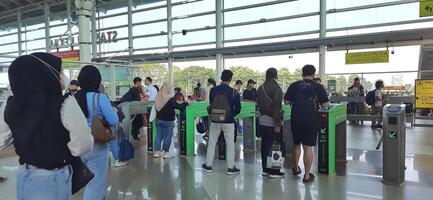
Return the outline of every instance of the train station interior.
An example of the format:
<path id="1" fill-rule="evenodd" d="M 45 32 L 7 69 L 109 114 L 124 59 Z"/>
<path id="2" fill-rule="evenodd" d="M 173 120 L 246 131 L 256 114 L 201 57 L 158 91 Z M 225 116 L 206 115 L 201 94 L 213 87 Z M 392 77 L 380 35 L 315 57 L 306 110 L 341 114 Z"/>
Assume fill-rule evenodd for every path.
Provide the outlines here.
<path id="1" fill-rule="evenodd" d="M 248 200 L 252 199 L 329 200 L 425 200 L 433 197 L 433 0 L 0 0 L 0 200 L 49 200 L 53 199 L 94 200 Z M 316 85 L 313 97 L 314 119 L 300 120 L 303 98 L 307 93 L 291 93 L 297 84 Z M 59 166 L 54 164 L 56 154 L 40 155 L 41 139 L 51 134 L 51 140 L 57 140 L 62 132 L 67 132 L 67 141 L 54 141 L 53 145 L 66 151 L 67 155 Z M 56 107 L 53 102 L 45 99 L 37 103 L 18 99 L 27 97 L 18 90 L 25 86 L 29 100 L 57 85 L 62 86 L 62 102 Z M 95 113 L 101 114 L 100 126 L 111 133 L 113 138 L 104 141 L 96 136 Z M 312 146 L 302 139 L 301 161 L 297 157 L 298 137 L 305 137 L 314 129 Z M 105 168 L 102 179 L 90 161 L 97 158 Z M 90 174 L 94 176 L 76 190 L 77 176 L 86 177 Z M 219 101 L 227 84 L 234 95 Z M 67 173 L 65 189 L 58 184 L 60 173 Z M 76 142 L 75 130 L 91 138 Z M 279 92 L 266 92 L 271 78 Z M 42 136 L 33 136 L 23 144 L 21 140 L 29 132 Z M 43 113 L 38 119 L 29 117 L 36 109 Z M 307 148 L 312 148 L 312 165 L 308 164 Z M 96 104 L 91 92 L 104 95 Z M 58 109 L 55 121 L 49 113 L 50 108 Z M 110 109 L 89 108 L 102 105 L 105 100 Z M 100 85 L 99 90 L 86 88 L 90 83 Z M 139 92 L 136 101 L 131 94 L 136 88 Z M 221 116 L 221 105 L 230 104 Z M 85 78 L 85 73 L 92 74 L 96 70 L 97 76 Z M 107 112 L 116 113 L 111 123 Z M 76 113 L 77 118 L 69 117 L 64 112 Z M 165 114 L 175 117 L 169 124 Z M 268 135 L 276 133 L 268 146 Z M 311 76 L 306 69 L 315 66 Z M 39 162 L 46 163 L 51 167 L 38 166 Z M 85 165 L 77 169 L 75 161 Z M 76 149 L 89 147 L 78 154 Z M 75 107 L 65 107 L 71 101 Z M 34 120 L 43 125 L 31 125 Z M 272 116 L 265 114 L 272 108 Z M 234 153 L 234 167 L 230 165 Z"/>

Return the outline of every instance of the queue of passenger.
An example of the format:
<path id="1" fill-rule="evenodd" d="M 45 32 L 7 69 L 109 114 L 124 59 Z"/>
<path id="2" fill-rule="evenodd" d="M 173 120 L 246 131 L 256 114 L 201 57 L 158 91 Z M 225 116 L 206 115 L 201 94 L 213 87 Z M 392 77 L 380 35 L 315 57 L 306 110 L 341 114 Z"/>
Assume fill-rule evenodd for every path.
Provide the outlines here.
<path id="1" fill-rule="evenodd" d="M 118 126 L 120 114 L 116 112 L 109 98 L 103 90 L 101 74 L 95 66 L 87 65 L 82 68 L 76 81 L 71 81 L 68 91 L 63 96 L 64 86 L 60 58 L 46 53 L 35 53 L 30 55 L 22 56 L 13 61 L 9 69 L 9 77 L 12 94 L 3 106 L 4 110 L 4 119 L 0 117 L 0 131 L 11 131 L 15 150 L 19 157 L 20 168 L 17 178 L 17 199 L 71 199 L 73 191 L 84 189 L 83 200 L 105 199 L 109 162 L 109 145 L 117 162 L 120 161 L 116 152 L 121 150 L 113 140 L 116 136 L 112 129 Z M 329 107 L 329 101 L 323 87 L 314 81 L 315 67 L 307 64 L 302 70 L 303 79 L 290 85 L 285 95 L 278 83 L 278 70 L 270 67 L 266 72 L 266 81 L 255 90 L 256 82 L 251 79 L 247 81 L 247 86 L 242 95 L 245 101 L 257 102 L 259 114 L 259 130 L 261 136 L 262 176 L 272 178 L 282 178 L 286 175 L 278 168 L 270 167 L 269 158 L 275 142 L 284 146 L 282 127 L 283 116 L 282 105 L 283 99 L 292 106 L 292 129 L 295 146 L 291 173 L 296 176 L 302 173 L 298 164 L 302 149 L 304 150 L 304 159 L 305 173 L 302 182 L 311 184 L 315 176 L 310 172 L 313 161 L 313 147 L 316 143 L 319 120 L 318 109 Z M 212 172 L 216 144 L 222 132 L 227 146 L 227 175 L 234 175 L 240 172 L 235 163 L 236 123 L 234 117 L 241 112 L 241 93 L 242 81 L 236 81 L 234 89 L 230 86 L 233 76 L 231 70 L 224 70 L 221 75 L 221 83 L 217 87 L 215 80 L 210 77 L 206 89 L 197 84 L 196 91 L 201 100 L 209 101 L 209 117 L 203 119 L 209 132 L 206 160 L 202 167 L 205 172 Z M 174 129 L 175 109 L 184 110 L 189 103 L 179 101 L 183 95 L 180 88 L 175 89 L 171 83 L 165 82 L 160 89 L 153 85 L 150 77 L 145 78 L 148 92 L 144 92 L 141 78 L 137 77 L 133 80 L 134 86 L 121 98 L 122 102 L 153 100 L 156 112 L 155 118 L 157 130 L 154 157 L 171 158 L 170 148 Z M 143 115 L 136 115 L 132 123 L 134 140 L 139 138 L 139 130 L 143 125 Z M 384 82 L 377 82 L 375 93 L 375 105 L 377 113 L 382 105 L 381 92 Z M 29 80 L 36 84 L 29 89 L 27 85 Z M 353 88 L 360 88 L 357 83 Z"/>

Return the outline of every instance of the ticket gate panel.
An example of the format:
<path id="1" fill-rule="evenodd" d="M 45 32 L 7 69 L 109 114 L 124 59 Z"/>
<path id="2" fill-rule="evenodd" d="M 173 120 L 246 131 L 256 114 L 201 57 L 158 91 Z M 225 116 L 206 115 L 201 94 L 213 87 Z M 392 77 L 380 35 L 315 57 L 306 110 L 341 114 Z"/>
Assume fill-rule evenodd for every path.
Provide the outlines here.
<path id="1" fill-rule="evenodd" d="M 320 111 L 320 124 L 318 136 L 318 172 L 322 174 L 335 174 L 336 170 L 336 164 L 345 165 L 346 155 L 346 131 L 347 109 L 347 104 L 332 104 L 330 109 Z M 345 166 L 343 169 L 345 170 Z"/>
<path id="2" fill-rule="evenodd" d="M 405 179 L 405 157 L 406 125 L 406 121 L 405 104 L 389 104 L 384 107 L 384 113 L 383 120 L 384 124 L 383 135 L 383 183 L 391 185 L 400 185 L 404 183 Z"/>

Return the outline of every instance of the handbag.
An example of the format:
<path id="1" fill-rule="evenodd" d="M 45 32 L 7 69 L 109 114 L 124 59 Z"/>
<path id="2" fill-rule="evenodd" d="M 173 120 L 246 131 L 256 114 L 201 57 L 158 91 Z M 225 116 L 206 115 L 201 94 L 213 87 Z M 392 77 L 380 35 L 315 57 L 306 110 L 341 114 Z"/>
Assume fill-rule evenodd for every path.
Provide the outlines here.
<path id="1" fill-rule="evenodd" d="M 119 126 L 117 129 L 118 138 L 119 150 L 119 161 L 123 161 L 121 162 L 132 160 L 134 157 L 134 148 L 133 144 L 129 141 L 124 133 L 123 129 Z"/>
<path id="2" fill-rule="evenodd" d="M 108 124 L 104 119 L 100 119 L 97 114 L 97 107 L 99 107 L 99 94 L 95 93 L 93 97 L 93 117 L 92 121 L 91 132 L 94 138 L 94 141 L 98 143 L 105 143 L 110 141 L 114 139 L 116 136 L 111 129 Z"/>
<path id="3" fill-rule="evenodd" d="M 86 186 L 94 177 L 95 176 L 92 172 L 82 161 L 79 157 L 73 157 L 71 161 L 72 173 L 72 194 L 76 193 Z"/>
<path id="4" fill-rule="evenodd" d="M 280 143 L 276 141 L 275 140 L 268 155 L 267 160 L 267 165 L 266 167 L 270 169 L 275 169 L 280 170 L 283 166 L 285 154 L 283 153 L 284 147 L 284 143 Z"/>
<path id="5" fill-rule="evenodd" d="M 207 128 L 209 128 L 205 126 L 203 122 L 203 120 L 204 119 L 200 118 L 198 123 L 196 125 L 196 130 L 201 134 L 203 134 L 207 132 Z"/>

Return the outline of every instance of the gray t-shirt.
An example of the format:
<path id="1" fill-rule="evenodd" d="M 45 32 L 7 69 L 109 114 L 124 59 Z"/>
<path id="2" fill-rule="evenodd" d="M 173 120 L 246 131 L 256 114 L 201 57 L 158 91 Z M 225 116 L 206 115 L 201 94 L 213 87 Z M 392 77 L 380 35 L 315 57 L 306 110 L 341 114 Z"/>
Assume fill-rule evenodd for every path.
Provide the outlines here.
<path id="1" fill-rule="evenodd" d="M 383 105 L 383 103 L 382 98 L 383 94 L 382 90 L 378 89 L 375 92 L 375 106 L 378 107 L 382 107 Z"/>

